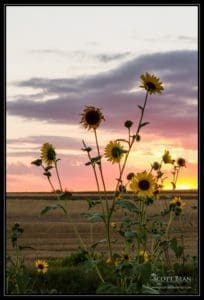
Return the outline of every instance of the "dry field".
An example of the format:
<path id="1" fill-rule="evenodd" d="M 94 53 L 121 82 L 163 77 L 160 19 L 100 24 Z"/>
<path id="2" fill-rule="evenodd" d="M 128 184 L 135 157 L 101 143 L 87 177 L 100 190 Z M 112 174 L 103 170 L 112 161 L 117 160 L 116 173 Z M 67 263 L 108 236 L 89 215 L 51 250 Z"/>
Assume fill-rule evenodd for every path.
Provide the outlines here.
<path id="1" fill-rule="evenodd" d="M 39 193 L 8 193 L 6 201 L 6 234 L 7 232 L 6 255 L 14 255 L 10 242 L 11 228 L 15 223 L 19 223 L 24 228 L 24 232 L 20 240 L 20 245 L 32 247 L 34 249 L 24 249 L 22 253 L 26 262 L 30 263 L 36 258 L 63 257 L 68 255 L 78 249 L 80 244 L 79 240 L 75 234 L 70 219 L 59 209 L 49 212 L 43 216 L 40 215 L 41 210 L 46 206 L 57 203 L 53 194 Z M 171 231 L 171 236 L 179 236 L 181 228 L 184 235 L 184 239 L 185 253 L 191 255 L 198 255 L 198 195 L 194 192 L 184 192 L 183 199 L 187 201 L 183 214 L 175 224 Z M 84 199 L 96 199 L 97 195 L 84 193 L 73 193 L 74 200 L 68 201 L 67 206 L 71 214 L 73 222 L 76 224 L 81 237 L 87 246 L 104 238 L 104 232 L 103 223 L 99 222 L 90 223 L 85 217 L 80 214 L 83 212 L 89 212 L 87 203 Z M 160 200 L 157 201 L 149 207 L 149 213 L 154 214 L 165 208 L 165 202 L 164 198 L 167 194 L 163 193 Z M 122 244 L 119 235 L 112 230 L 113 237 L 119 240 L 114 246 L 115 249 L 121 249 Z M 113 221 L 120 222 L 121 218 L 125 213 L 122 209 L 114 215 Z M 101 244 L 98 248 L 99 251 L 106 251 L 106 244 Z M 95 210 L 99 210 L 100 206 L 99 204 Z"/>

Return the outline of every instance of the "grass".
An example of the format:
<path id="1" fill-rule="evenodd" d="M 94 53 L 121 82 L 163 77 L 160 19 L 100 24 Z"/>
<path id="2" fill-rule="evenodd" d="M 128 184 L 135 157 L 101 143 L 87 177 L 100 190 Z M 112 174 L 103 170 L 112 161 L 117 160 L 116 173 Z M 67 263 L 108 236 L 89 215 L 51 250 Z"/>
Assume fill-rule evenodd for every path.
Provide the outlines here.
<path id="1" fill-rule="evenodd" d="M 102 257 L 98 265 L 105 281 L 106 287 L 108 290 L 104 289 L 94 269 L 90 267 L 89 262 L 84 251 L 78 250 L 71 255 L 61 259 L 56 259 L 52 258 L 48 259 L 49 267 L 47 274 L 40 274 L 32 267 L 26 267 L 24 271 L 26 277 L 30 279 L 30 284 L 24 294 L 53 294 L 76 295 L 81 295 L 85 294 L 89 295 L 102 294 L 109 294 L 110 289 L 114 293 L 119 294 L 123 292 L 116 288 L 117 284 L 116 276 L 111 267 L 106 265 Z M 192 263 L 185 264 L 185 265 L 176 263 L 169 274 L 169 267 L 160 267 L 159 265 L 157 270 L 153 270 L 159 276 L 182 276 L 182 278 L 187 277 L 191 279 L 190 285 L 184 283 L 181 285 L 173 284 L 171 289 L 166 289 L 166 283 L 158 289 L 161 294 L 196 294 L 198 289 L 198 281 L 197 266 Z M 8 294 L 14 294 L 15 287 L 10 281 L 9 285 Z M 135 285 L 131 293 L 135 294 L 139 293 Z"/>

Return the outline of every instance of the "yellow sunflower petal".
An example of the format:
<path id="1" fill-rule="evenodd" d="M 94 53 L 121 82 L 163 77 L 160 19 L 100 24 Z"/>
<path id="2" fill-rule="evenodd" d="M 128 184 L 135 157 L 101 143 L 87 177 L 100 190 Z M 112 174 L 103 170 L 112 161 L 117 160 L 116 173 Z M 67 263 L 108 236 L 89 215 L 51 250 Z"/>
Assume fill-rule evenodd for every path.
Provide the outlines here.
<path id="1" fill-rule="evenodd" d="M 140 87 L 145 89 L 151 96 L 151 94 L 160 93 L 164 90 L 164 86 L 163 88 L 162 83 L 159 78 L 157 78 L 153 73 L 152 75 L 147 72 L 145 73 L 147 74 L 143 74 L 140 76 L 141 82 L 141 83 Z"/>
<path id="2" fill-rule="evenodd" d="M 138 193 L 138 196 L 143 197 L 152 197 L 155 190 L 155 180 L 152 174 L 148 174 L 145 170 L 144 172 L 138 173 L 131 179 L 130 188 L 132 190 L 137 193 Z"/>
<path id="3" fill-rule="evenodd" d="M 105 148 L 104 153 L 104 154 L 108 161 L 110 161 L 114 164 L 115 163 L 119 163 L 122 158 L 124 154 L 124 149 L 120 142 L 114 141 L 110 141 Z"/>

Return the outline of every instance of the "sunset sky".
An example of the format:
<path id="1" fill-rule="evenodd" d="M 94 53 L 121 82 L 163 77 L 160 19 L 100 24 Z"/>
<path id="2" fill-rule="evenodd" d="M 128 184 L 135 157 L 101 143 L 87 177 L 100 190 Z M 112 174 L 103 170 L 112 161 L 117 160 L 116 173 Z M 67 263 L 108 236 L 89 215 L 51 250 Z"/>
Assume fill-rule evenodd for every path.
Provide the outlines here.
<path id="1" fill-rule="evenodd" d="M 170 151 L 173 158 L 184 157 L 187 162 L 187 168 L 182 169 L 177 188 L 197 188 L 198 93 L 197 89 L 198 79 L 198 6 L 43 6 L 6 6 L 6 45 L 7 97 L 6 101 L 7 111 L 7 192 L 24 191 L 51 191 L 46 177 L 42 175 L 42 169 L 30 164 L 34 160 L 40 157 L 40 148 L 43 143 L 48 142 L 53 144 L 60 159 L 59 170 L 64 188 L 74 191 L 97 190 L 91 168 L 85 165 L 88 156 L 81 149 L 83 140 L 96 152 L 93 132 L 85 130 L 80 123 L 81 114 L 86 104 L 101 108 L 106 119 L 98 129 L 98 138 L 102 153 L 108 141 L 120 138 L 127 138 L 127 130 L 124 126 L 124 122 L 129 119 L 133 121 L 135 129 L 141 114 L 137 106 L 144 103 L 145 92 L 140 87 L 140 75 L 145 72 L 154 73 L 165 84 L 163 93 L 150 96 L 143 120 L 151 123 L 141 129 L 141 141 L 135 145 L 129 158 L 125 175 L 130 172 L 139 172 L 150 169 L 150 165 L 155 161 L 160 161 L 165 149 Z M 107 189 L 114 189 L 119 167 L 110 163 L 103 156 L 102 161 Z M 54 170 L 52 178 L 57 189 L 58 187 Z M 170 188 L 171 177 L 166 182 L 165 188 Z M 166 166 L 167 175 L 170 176 L 170 166 Z"/>

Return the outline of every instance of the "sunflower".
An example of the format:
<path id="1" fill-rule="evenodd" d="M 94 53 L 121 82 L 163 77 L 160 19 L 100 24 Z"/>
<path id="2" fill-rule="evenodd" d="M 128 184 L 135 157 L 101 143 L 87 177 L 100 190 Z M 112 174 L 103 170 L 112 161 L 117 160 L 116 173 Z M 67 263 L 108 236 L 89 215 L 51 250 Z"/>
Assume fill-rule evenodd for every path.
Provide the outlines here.
<path id="1" fill-rule="evenodd" d="M 125 252 L 122 252 L 122 258 L 127 261 L 130 260 L 130 255 Z"/>
<path id="2" fill-rule="evenodd" d="M 181 201 L 181 197 L 174 197 L 170 202 L 170 206 L 175 207 L 180 207 L 181 209 L 186 205 L 182 199 Z"/>
<path id="3" fill-rule="evenodd" d="M 113 163 L 119 163 L 125 152 L 126 152 L 123 147 L 120 143 L 121 142 L 114 141 L 110 141 L 105 148 L 104 154 L 108 161 L 111 161 Z"/>
<path id="4" fill-rule="evenodd" d="M 148 261 L 150 256 L 147 251 L 143 250 L 142 249 L 139 253 L 139 258 L 142 263 L 146 263 Z"/>
<path id="5" fill-rule="evenodd" d="M 102 120 L 105 120 L 104 116 L 99 108 L 96 108 L 92 106 L 86 106 L 86 107 L 81 115 L 82 115 L 82 117 L 80 123 L 82 123 L 84 127 L 84 128 L 88 128 L 88 130 L 93 129 L 97 129 L 99 126 Z"/>
<path id="6" fill-rule="evenodd" d="M 138 193 L 139 196 L 144 197 L 150 197 L 153 195 L 155 188 L 155 180 L 152 174 L 148 174 L 145 170 L 144 172 L 138 173 L 131 179 L 130 188 L 137 193 Z"/>
<path id="7" fill-rule="evenodd" d="M 165 152 L 163 156 L 162 155 L 162 159 L 165 164 L 169 164 L 173 163 L 173 161 L 169 151 L 167 150 L 165 150 Z"/>
<path id="8" fill-rule="evenodd" d="M 54 148 L 52 144 L 48 143 L 44 143 L 42 147 L 41 148 L 41 157 L 42 161 L 43 161 L 48 164 L 46 165 L 51 165 L 52 163 L 56 161 L 56 153 Z"/>
<path id="9" fill-rule="evenodd" d="M 38 272 L 42 272 L 43 274 L 47 272 L 48 270 L 48 264 L 45 260 L 41 260 L 37 259 L 36 261 L 35 259 L 34 265 L 35 263 L 35 267 L 36 267 Z"/>
<path id="10" fill-rule="evenodd" d="M 186 167 L 186 160 L 185 159 L 180 157 L 180 158 L 177 159 L 177 162 L 178 166 L 182 167 Z"/>
<path id="11" fill-rule="evenodd" d="M 143 74 L 140 76 L 141 82 L 142 80 L 142 85 L 140 85 L 140 87 L 145 89 L 150 95 L 156 93 L 161 93 L 162 90 L 164 90 L 164 86 L 163 88 L 162 83 L 159 78 L 152 74 L 152 75 L 147 72 L 145 73 L 147 74 Z"/>
<path id="12" fill-rule="evenodd" d="M 118 225 L 114 222 L 113 223 L 112 221 L 111 226 L 114 230 L 117 226 Z"/>

